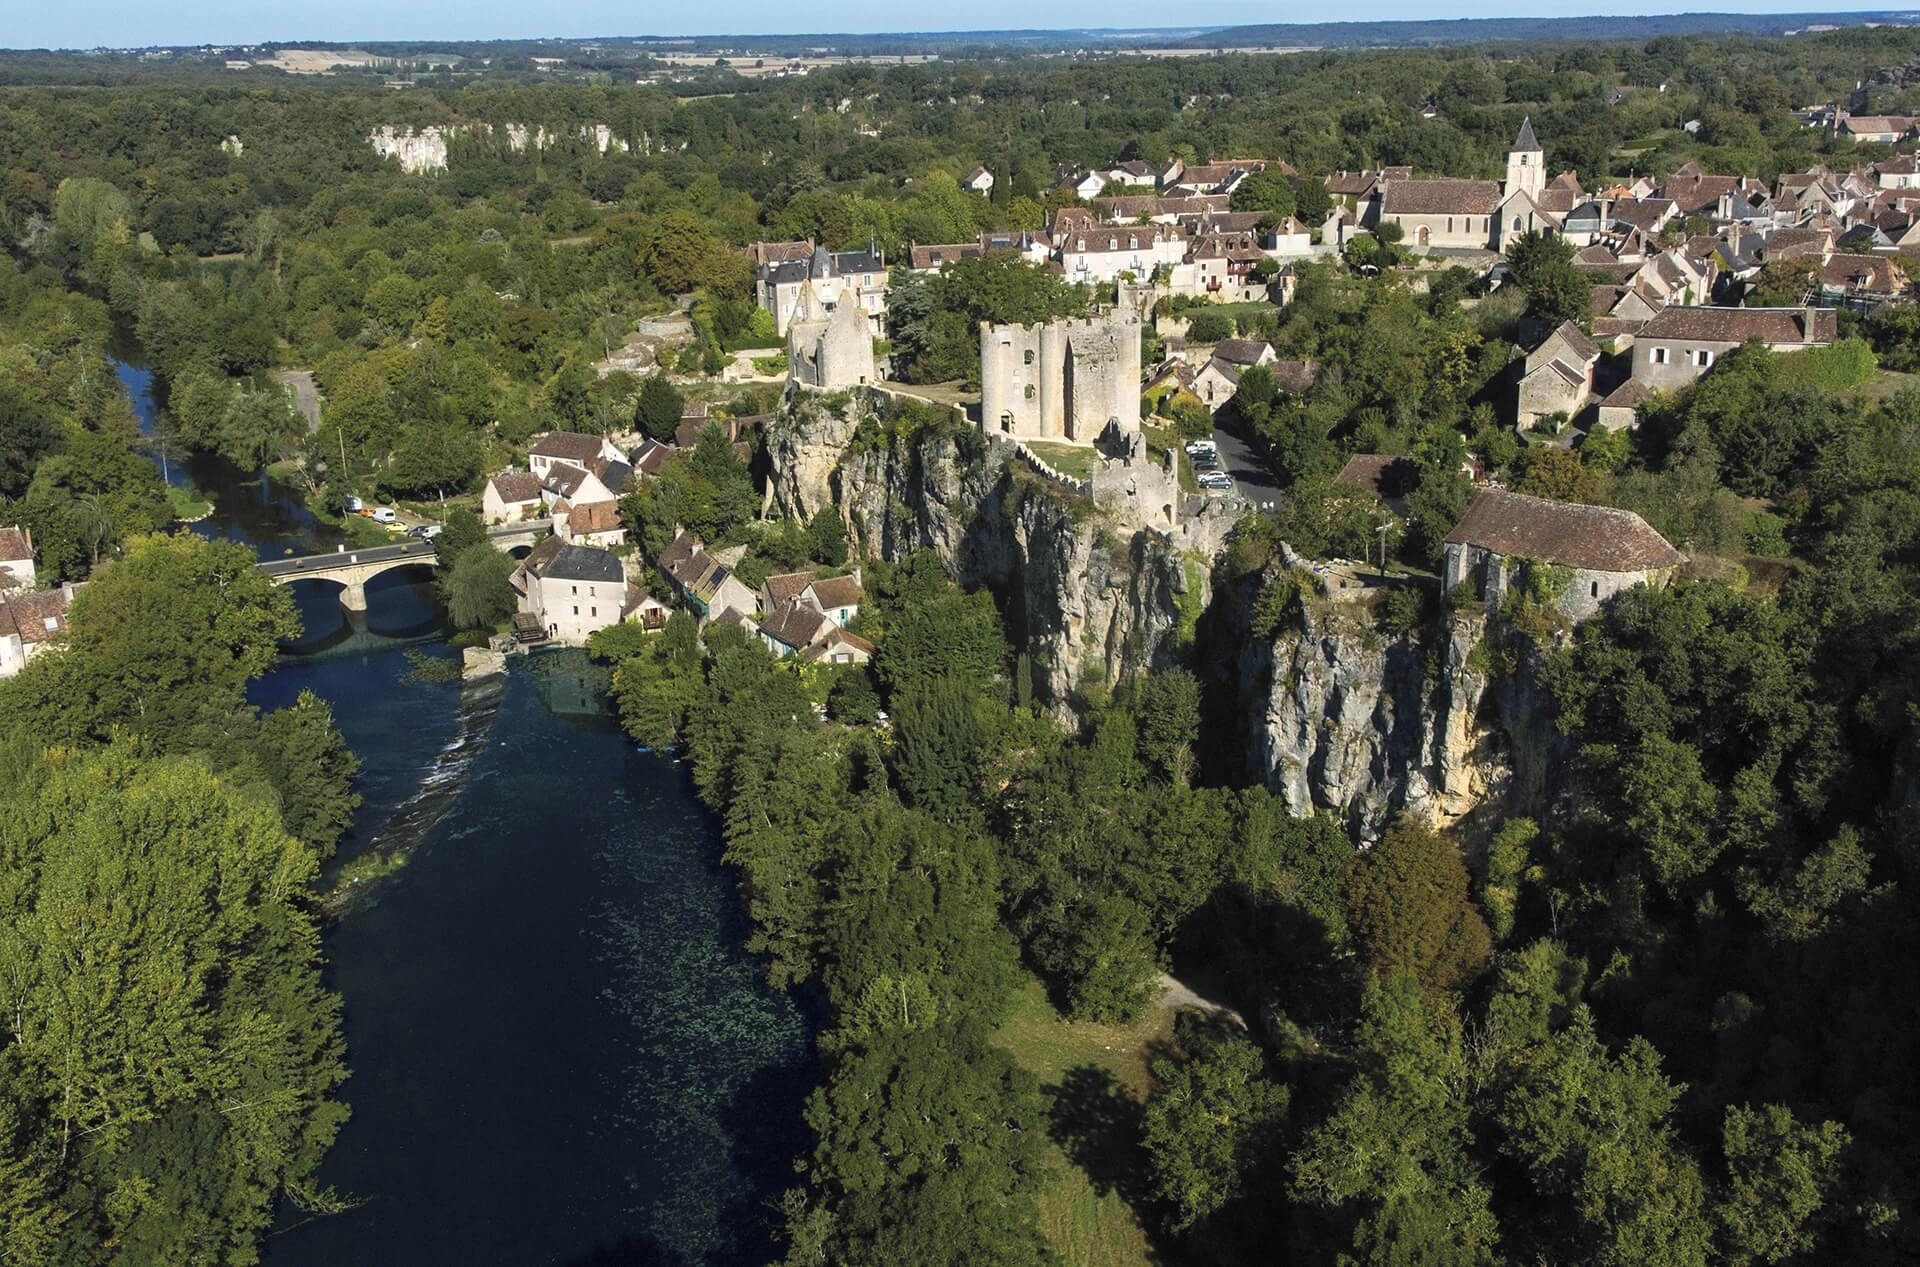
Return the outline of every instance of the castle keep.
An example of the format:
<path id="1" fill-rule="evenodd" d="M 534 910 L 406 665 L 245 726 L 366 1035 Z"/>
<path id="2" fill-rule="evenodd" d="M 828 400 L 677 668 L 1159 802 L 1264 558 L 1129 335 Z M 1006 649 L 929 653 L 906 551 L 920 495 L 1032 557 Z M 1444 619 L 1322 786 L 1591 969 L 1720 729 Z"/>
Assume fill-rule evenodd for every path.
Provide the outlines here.
<path id="1" fill-rule="evenodd" d="M 803 284 L 787 333 L 790 382 L 816 389 L 829 391 L 872 384 L 879 380 L 867 320 L 850 296 L 845 295 L 829 310 L 809 284 Z"/>
<path id="2" fill-rule="evenodd" d="M 1112 421 L 1125 431 L 1138 431 L 1141 366 L 1141 319 L 1133 310 L 1116 310 L 1100 317 L 1062 320 L 1039 326 L 981 324 L 982 427 L 1016 438 L 1091 444 Z"/>

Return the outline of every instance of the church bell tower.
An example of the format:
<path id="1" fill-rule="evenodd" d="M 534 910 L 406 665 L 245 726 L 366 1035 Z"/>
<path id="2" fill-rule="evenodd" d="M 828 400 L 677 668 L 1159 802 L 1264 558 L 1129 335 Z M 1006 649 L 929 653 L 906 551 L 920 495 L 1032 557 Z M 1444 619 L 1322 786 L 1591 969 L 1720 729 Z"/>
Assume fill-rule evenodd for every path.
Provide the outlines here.
<path id="1" fill-rule="evenodd" d="M 1508 155 L 1506 180 L 1503 189 L 1503 197 L 1510 197 L 1517 191 L 1523 191 L 1535 199 L 1543 192 L 1546 181 L 1544 154 L 1536 138 L 1529 118 L 1524 121 L 1514 144 Z"/>

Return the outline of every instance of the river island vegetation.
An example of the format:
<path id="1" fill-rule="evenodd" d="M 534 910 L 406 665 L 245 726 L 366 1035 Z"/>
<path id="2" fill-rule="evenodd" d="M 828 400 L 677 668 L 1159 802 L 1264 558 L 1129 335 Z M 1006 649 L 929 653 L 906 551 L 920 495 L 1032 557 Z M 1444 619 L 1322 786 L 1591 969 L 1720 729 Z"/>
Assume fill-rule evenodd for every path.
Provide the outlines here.
<path id="1" fill-rule="evenodd" d="M 1287 636 L 1311 593 L 1275 565 L 1281 540 L 1313 558 L 1386 550 L 1427 569 L 1473 493 L 1459 469 L 1469 447 L 1520 492 L 1626 507 L 1725 570 L 1627 596 L 1578 630 L 1556 629 L 1523 594 L 1487 634 L 1485 664 L 1535 675 L 1586 796 L 1564 823 L 1503 822 L 1475 852 L 1409 818 L 1364 851 L 1332 815 L 1298 816 L 1214 752 L 1208 682 L 1184 665 L 1038 707 L 1012 612 L 926 551 L 865 560 L 873 665 L 797 673 L 740 630 L 674 616 L 658 638 L 603 637 L 624 725 L 639 744 L 683 749 L 724 837 L 772 981 L 818 988 L 828 1008 L 808 1151 L 774 1221 L 786 1263 L 1046 1263 L 1060 1256 L 1037 1214 L 1056 1175 L 1048 1141 L 1122 1191 L 1165 1260 L 1592 1265 L 1915 1261 L 1920 1255 L 1915 946 L 1905 901 L 1920 854 L 1914 672 L 1920 634 L 1920 393 L 1861 391 L 1864 374 L 1920 366 L 1913 307 L 1845 320 L 1842 351 L 1802 362 L 1747 348 L 1651 408 L 1639 433 L 1535 446 L 1494 421 L 1520 323 L 1579 315 L 1562 255 L 1530 241 L 1510 261 L 1516 285 L 1485 295 L 1464 268 L 1406 281 L 1393 242 L 1301 271 L 1291 304 L 1207 321 L 1323 367 L 1302 397 L 1249 372 L 1235 402 L 1288 490 L 1281 516 L 1245 522 L 1214 569 L 1217 593 L 1252 588 L 1262 636 Z M 743 245 L 764 238 L 886 250 L 1027 228 L 1077 199 L 1052 187 L 1054 165 L 1249 155 L 1284 158 L 1308 176 L 1393 163 L 1455 176 L 1493 175 L 1523 115 L 1547 138 L 1549 165 L 1623 177 L 1685 163 L 1760 176 L 1884 154 L 1800 125 L 1790 111 L 1920 51 L 1914 32 L 1889 28 L 1796 37 L 1059 62 L 958 62 L 643 87 L 525 69 L 415 85 L 0 57 L 0 522 L 30 526 L 47 577 L 79 581 L 68 645 L 0 686 L 0 1261 L 38 1264 L 252 1262 L 275 1197 L 327 1208 L 311 1177 L 343 1114 L 338 1004 L 320 985 L 312 881 L 354 812 L 353 760 L 319 699 L 261 716 L 243 694 L 298 622 L 245 550 L 182 535 L 149 454 L 174 444 L 288 469 L 323 508 L 352 495 L 465 499 L 546 428 L 669 435 L 687 395 L 748 415 L 771 401 L 716 385 L 734 351 L 767 348 Z M 839 517 L 761 524 L 754 467 L 713 430 L 622 506 L 647 561 L 682 523 L 751 550 L 745 570 L 850 563 Z M 1152 1062 L 1144 1102 L 1092 1064 L 1044 1083 L 1001 1038 L 1033 981 L 1059 1018 L 1116 1026 L 1154 1007 L 1165 967 L 1220 965 L 1249 1028 L 1184 1017 Z M 891 335 L 909 381 L 965 384 L 978 366 L 970 323 L 1075 312 L 1095 298 L 994 261 L 901 283 Z M 442 584 L 463 625 L 502 615 L 503 562 L 450 515 Z M 375 126 L 475 124 L 440 173 L 405 173 L 366 146 Z M 1386 524 L 1331 479 L 1354 451 L 1407 456 L 1406 515 Z M 141 436 L 104 354 L 116 325 L 138 334 L 167 406 L 155 436 Z M 690 340 L 648 374 L 600 369 L 632 329 L 687 297 Z M 280 368 L 311 368 L 327 406 L 309 431 L 272 380 Z M 1457 613 L 1417 602 L 1384 614 L 1383 637 L 1431 638 Z M 1323 188 L 1256 182 L 1243 206 L 1307 214 Z M 1887 109 L 1920 110 L 1905 80 L 1873 85 Z M 510 146 L 507 124 L 553 132 L 549 148 Z M 976 162 L 997 174 L 987 198 L 958 187 Z M 591 124 L 614 128 L 624 152 L 576 139 Z"/>

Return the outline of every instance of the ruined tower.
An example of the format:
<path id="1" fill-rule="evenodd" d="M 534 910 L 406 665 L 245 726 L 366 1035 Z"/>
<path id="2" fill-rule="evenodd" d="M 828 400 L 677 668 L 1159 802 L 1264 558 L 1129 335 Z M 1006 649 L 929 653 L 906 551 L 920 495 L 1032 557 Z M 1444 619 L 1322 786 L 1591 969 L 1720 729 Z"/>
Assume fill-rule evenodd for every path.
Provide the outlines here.
<path id="1" fill-rule="evenodd" d="M 787 338 L 790 383 L 826 391 L 871 384 L 878 380 L 869 325 L 851 291 L 843 293 L 838 303 L 828 310 L 809 281 L 802 286 Z"/>
<path id="2" fill-rule="evenodd" d="M 1039 326 L 981 324 L 982 425 L 985 429 L 1018 438 L 1090 445 L 1113 420 L 1125 431 L 1139 429 L 1140 346 L 1141 324 L 1138 313 L 1118 309 L 1100 317 L 1061 320 Z"/>

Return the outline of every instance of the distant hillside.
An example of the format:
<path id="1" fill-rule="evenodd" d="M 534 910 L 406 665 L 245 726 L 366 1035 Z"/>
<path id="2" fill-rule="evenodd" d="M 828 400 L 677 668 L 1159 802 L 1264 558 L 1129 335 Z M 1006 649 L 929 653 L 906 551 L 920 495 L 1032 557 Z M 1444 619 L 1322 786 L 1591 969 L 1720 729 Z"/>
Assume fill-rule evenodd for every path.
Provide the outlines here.
<path id="1" fill-rule="evenodd" d="M 1595 15 L 1576 17 L 1441 19 L 1420 21 L 1250 25 L 1222 28 L 1178 41 L 1178 47 L 1235 47 L 1273 45 L 1310 45 L 1324 47 L 1433 45 L 1515 40 L 1585 39 L 1642 39 L 1660 36 L 1737 34 L 1778 36 L 1818 27 L 1877 25 L 1913 25 L 1920 22 L 1920 11 L 1880 11 L 1849 13 L 1748 14 L 1700 13 L 1642 16 Z"/>

